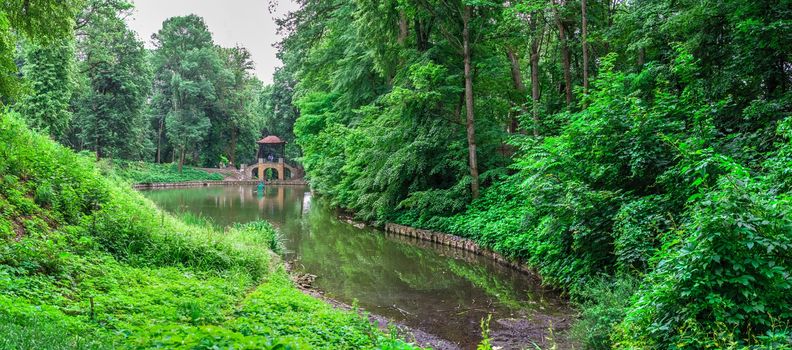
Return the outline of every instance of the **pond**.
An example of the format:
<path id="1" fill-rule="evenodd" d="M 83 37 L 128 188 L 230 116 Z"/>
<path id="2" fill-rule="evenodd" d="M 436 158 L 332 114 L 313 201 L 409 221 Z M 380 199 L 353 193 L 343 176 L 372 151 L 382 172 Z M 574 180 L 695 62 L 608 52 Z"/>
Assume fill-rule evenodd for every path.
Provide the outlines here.
<path id="1" fill-rule="evenodd" d="M 145 195 L 166 210 L 177 214 L 187 212 L 207 218 L 220 226 L 265 219 L 279 229 L 286 249 L 285 258 L 297 272 L 317 275 L 313 286 L 329 298 L 348 304 L 354 304 L 373 314 L 379 315 L 406 326 L 445 340 L 444 344 L 434 344 L 436 348 L 474 348 L 481 339 L 481 320 L 493 315 L 490 325 L 492 339 L 504 348 L 526 348 L 558 341 L 556 331 L 567 327 L 569 311 L 554 293 L 544 290 L 534 278 L 500 265 L 488 259 L 457 249 L 389 234 L 370 228 L 359 228 L 338 219 L 335 211 L 319 200 L 315 200 L 306 186 L 268 186 L 262 195 L 257 193 L 255 186 L 223 186 L 145 191 Z"/>

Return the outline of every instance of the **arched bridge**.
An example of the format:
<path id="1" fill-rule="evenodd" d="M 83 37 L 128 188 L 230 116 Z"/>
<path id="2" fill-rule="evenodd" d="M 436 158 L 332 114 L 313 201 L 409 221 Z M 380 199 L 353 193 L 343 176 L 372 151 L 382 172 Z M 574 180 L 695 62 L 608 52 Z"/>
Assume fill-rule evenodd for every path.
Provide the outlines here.
<path id="1" fill-rule="evenodd" d="M 279 180 L 299 179 L 303 178 L 304 174 L 303 170 L 301 168 L 287 162 L 282 158 L 278 158 L 277 161 L 270 162 L 265 159 L 259 159 L 258 163 L 248 167 L 247 171 L 251 179 L 264 180 L 268 180 L 265 178 L 266 170 L 271 169 L 275 173 L 271 174 Z"/>

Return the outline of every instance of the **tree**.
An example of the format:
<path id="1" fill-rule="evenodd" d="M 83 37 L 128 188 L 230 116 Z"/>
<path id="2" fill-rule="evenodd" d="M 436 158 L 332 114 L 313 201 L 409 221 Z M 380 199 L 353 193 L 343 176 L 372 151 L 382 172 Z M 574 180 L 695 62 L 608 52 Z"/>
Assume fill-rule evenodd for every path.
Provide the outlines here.
<path id="1" fill-rule="evenodd" d="M 6 0 L 0 3 L 0 69 L 5 73 L 0 75 L 0 103 L 9 103 L 11 98 L 16 96 L 19 90 L 19 81 L 18 76 L 14 74 L 17 70 L 14 60 L 18 37 L 27 38 L 33 44 L 45 44 L 49 42 L 58 42 L 71 36 L 74 20 L 80 8 L 78 0 L 41 0 L 37 1 L 21 0 Z"/>
<path id="2" fill-rule="evenodd" d="M 471 62 L 470 35 L 470 30 L 471 6 L 465 4 L 462 16 L 463 24 L 463 30 L 462 34 L 463 46 L 464 71 L 465 89 L 466 124 L 469 158 L 469 163 L 471 179 L 471 192 L 474 199 L 479 196 L 479 178 L 476 149 L 475 125 L 473 92 L 473 82 Z"/>
<path id="3" fill-rule="evenodd" d="M 554 4 L 553 9 L 555 19 L 558 30 L 558 38 L 561 48 L 561 53 L 563 64 L 564 90 L 565 96 L 565 100 L 567 107 L 570 107 L 572 103 L 572 88 L 571 65 L 571 54 L 568 46 L 567 31 L 566 25 L 561 13 L 561 8 L 565 5 L 565 0 L 559 0 L 559 4 Z"/>
<path id="4" fill-rule="evenodd" d="M 29 41 L 24 45 L 22 73 L 30 92 L 22 97 L 18 105 L 16 106 L 31 127 L 48 134 L 56 140 L 64 140 L 72 115 L 69 105 L 72 96 L 74 67 L 74 45 L 73 38 L 59 40 L 54 40 L 48 43 L 38 44 Z"/>
<path id="5" fill-rule="evenodd" d="M 293 103 L 293 97 L 297 82 L 294 76 L 294 73 L 289 70 L 290 66 L 277 68 L 273 77 L 273 84 L 267 86 L 260 91 L 259 104 L 258 108 L 263 118 L 263 127 L 271 133 L 282 137 L 287 143 L 286 153 L 289 158 L 294 159 L 300 156 L 300 151 L 295 144 L 294 125 L 300 114 L 298 109 Z"/>
<path id="6" fill-rule="evenodd" d="M 584 94 L 588 94 L 589 82 L 589 61 L 588 42 L 587 33 L 588 29 L 587 8 L 586 0 L 581 0 L 581 13 L 582 23 L 581 27 L 582 35 L 582 41 L 583 79 L 583 88 Z"/>
<path id="7" fill-rule="evenodd" d="M 213 164 L 222 157 L 227 157 L 233 165 L 237 163 L 237 151 L 240 147 L 246 151 L 246 155 L 252 154 L 255 138 L 258 134 L 257 102 L 258 92 L 261 88 L 261 83 L 252 76 L 253 64 L 250 54 L 246 48 L 240 46 L 232 48 L 216 48 L 222 60 L 222 67 L 213 80 L 214 87 L 217 97 L 214 103 L 208 111 L 208 115 L 212 126 L 210 133 L 202 149 L 203 162 L 208 165 Z"/>
<path id="8" fill-rule="evenodd" d="M 151 72 L 147 59 L 147 53 L 133 31 L 129 29 L 123 19 L 128 7 L 102 7 L 104 1 L 97 1 L 78 22 L 83 24 L 80 31 L 78 46 L 79 56 L 85 58 L 79 62 L 79 71 L 85 76 L 86 85 L 75 99 L 76 121 L 77 132 L 82 146 L 93 149 L 97 158 L 104 156 L 119 157 L 127 159 L 141 159 L 147 148 L 147 125 L 144 113 L 147 97 L 151 87 Z"/>
<path id="9" fill-rule="evenodd" d="M 159 100 L 157 106 L 162 109 L 157 111 L 159 128 L 158 132 L 157 161 L 161 161 L 160 157 L 162 150 L 161 138 L 164 130 L 168 140 L 174 149 L 174 157 L 178 157 L 178 167 L 181 172 L 187 152 L 195 150 L 197 145 L 204 139 L 211 125 L 207 112 L 217 98 L 213 82 L 222 69 L 223 63 L 213 43 L 211 35 L 202 18 L 194 15 L 168 18 L 160 30 L 152 36 L 156 47 L 153 60 L 155 75 L 155 98 Z"/>

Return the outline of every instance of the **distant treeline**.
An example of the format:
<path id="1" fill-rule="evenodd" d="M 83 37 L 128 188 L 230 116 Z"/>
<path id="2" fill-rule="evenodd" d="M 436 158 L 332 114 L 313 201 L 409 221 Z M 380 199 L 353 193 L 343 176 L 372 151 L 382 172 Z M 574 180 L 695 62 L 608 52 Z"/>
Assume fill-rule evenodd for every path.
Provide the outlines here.
<path id="1" fill-rule="evenodd" d="M 38 1 L 29 7 L 31 11 L 66 10 L 63 23 L 29 23 L 33 27 L 38 26 L 43 35 L 32 41 L 9 30 L 2 43 L 13 49 L 5 51 L 4 64 L 16 65 L 17 76 L 3 77 L 2 83 L 15 93 L 2 96 L 2 102 L 23 115 L 30 126 L 79 151 L 85 150 L 95 153 L 96 157 L 209 166 L 231 162 L 236 164 L 255 161 L 256 141 L 266 129 L 288 141 L 293 141 L 292 130 L 277 119 L 269 101 L 274 91 L 252 75 L 253 65 L 249 51 L 243 47 L 224 48 L 214 43 L 211 32 L 201 17 L 191 15 L 167 19 L 160 30 L 151 37 L 155 49 L 149 50 L 124 20 L 133 12 L 133 3 L 123 0 L 90 0 L 62 2 Z M 8 11 L 26 8 L 24 2 L 6 4 Z M 297 156 L 296 146 L 290 146 L 289 155 Z M 48 26 L 66 35 L 52 35 Z"/>

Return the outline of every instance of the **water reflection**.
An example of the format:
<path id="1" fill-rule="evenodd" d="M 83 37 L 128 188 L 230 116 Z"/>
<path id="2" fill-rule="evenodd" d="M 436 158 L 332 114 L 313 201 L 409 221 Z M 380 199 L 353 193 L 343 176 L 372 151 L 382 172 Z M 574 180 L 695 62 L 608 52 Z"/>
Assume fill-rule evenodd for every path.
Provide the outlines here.
<path id="1" fill-rule="evenodd" d="M 295 268 L 318 276 L 314 285 L 331 297 L 350 304 L 355 301 L 368 311 L 391 318 L 465 346 L 473 346 L 480 338 L 479 321 L 488 314 L 493 314 L 493 320 L 514 317 L 530 317 L 535 314 L 552 314 L 557 307 L 555 301 L 531 279 L 476 255 L 456 249 L 367 229 L 360 229 L 336 219 L 333 211 L 320 201 L 314 201 L 305 187 L 268 187 L 260 194 L 251 186 L 238 186 L 149 191 L 146 195 L 167 210 L 175 212 L 185 211 L 211 218 L 218 226 L 264 219 L 277 226 L 283 235 L 288 259 L 296 261 Z M 493 323 L 493 331 L 497 331 L 499 324 Z"/>

